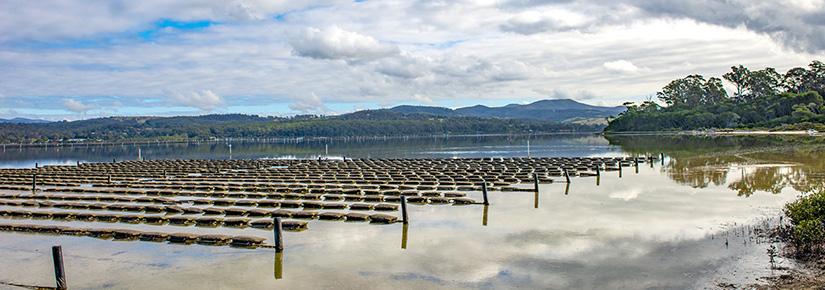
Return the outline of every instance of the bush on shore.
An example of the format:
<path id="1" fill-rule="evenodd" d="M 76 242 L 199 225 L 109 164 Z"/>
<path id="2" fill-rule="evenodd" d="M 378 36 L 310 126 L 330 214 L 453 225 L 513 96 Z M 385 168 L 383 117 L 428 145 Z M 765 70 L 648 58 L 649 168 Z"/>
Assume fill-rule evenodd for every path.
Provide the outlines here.
<path id="1" fill-rule="evenodd" d="M 792 225 L 791 238 L 791 244 L 795 247 L 797 254 L 802 256 L 815 254 L 825 254 L 825 191 L 803 197 L 796 201 L 787 204 L 785 208 L 785 213 L 790 219 Z"/>

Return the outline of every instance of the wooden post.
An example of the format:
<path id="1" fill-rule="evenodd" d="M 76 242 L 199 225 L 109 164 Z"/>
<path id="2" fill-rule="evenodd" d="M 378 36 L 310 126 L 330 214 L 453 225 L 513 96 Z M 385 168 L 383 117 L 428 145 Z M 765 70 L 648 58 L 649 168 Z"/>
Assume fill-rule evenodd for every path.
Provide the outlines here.
<path id="1" fill-rule="evenodd" d="M 621 159 L 618 163 L 619 167 L 618 165 L 619 171 L 618 169 L 619 173 L 619 176 L 621 179 L 622 175 L 623 167 L 622 162 Z"/>
<path id="2" fill-rule="evenodd" d="M 536 210 L 539 206 L 539 192 L 538 190 L 534 192 L 534 208 L 536 208 Z"/>
<path id="3" fill-rule="evenodd" d="M 280 253 L 283 252 L 284 248 L 283 244 L 282 227 L 281 218 L 279 217 L 275 217 L 274 220 L 274 240 L 276 253 Z"/>
<path id="4" fill-rule="evenodd" d="M 33 192 L 36 191 L 37 183 L 37 174 L 33 174 L 32 177 L 31 188 Z"/>
<path id="5" fill-rule="evenodd" d="M 566 181 L 569 185 L 570 182 L 570 179 L 569 174 L 567 170 L 568 169 L 564 169 L 564 175 L 566 179 Z"/>
<path id="6" fill-rule="evenodd" d="M 566 183 L 565 192 L 564 194 L 567 195 L 569 194 L 570 183 Z"/>
<path id="7" fill-rule="evenodd" d="M 534 185 L 534 190 L 535 192 L 539 192 L 539 182 L 538 177 L 536 173 L 533 173 Z"/>
<path id="8" fill-rule="evenodd" d="M 664 153 L 660 153 L 660 164 L 663 165 L 664 165 Z"/>
<path id="9" fill-rule="evenodd" d="M 409 221 L 408 218 L 407 208 L 406 203 L 406 196 L 401 196 L 401 201 L 402 219 L 402 223 L 405 225 L 407 225 Z"/>
<path id="10" fill-rule="evenodd" d="M 595 169 L 596 169 L 596 176 L 599 177 L 600 177 L 600 169 L 601 165 L 597 165 Z"/>
<path id="11" fill-rule="evenodd" d="M 53 246 L 52 249 L 54 268 L 56 284 L 56 289 L 63 290 L 67 289 L 67 283 L 65 273 L 63 260 L 62 253 L 62 246 Z"/>
<path id="12" fill-rule="evenodd" d="M 490 204 L 488 198 L 488 192 L 486 184 L 486 180 L 482 180 L 482 187 L 483 203 L 484 205 L 488 205 Z"/>

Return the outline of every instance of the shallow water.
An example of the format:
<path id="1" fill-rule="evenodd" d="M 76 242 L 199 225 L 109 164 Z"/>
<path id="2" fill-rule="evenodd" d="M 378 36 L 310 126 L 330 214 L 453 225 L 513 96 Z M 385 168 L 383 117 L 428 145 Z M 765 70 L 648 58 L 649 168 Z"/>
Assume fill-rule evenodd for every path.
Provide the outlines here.
<path id="1" fill-rule="evenodd" d="M 410 205 L 410 226 L 386 225 L 312 220 L 308 231 L 285 233 L 286 250 L 280 257 L 270 249 L 248 249 L 139 242 L 115 242 L 89 238 L 8 233 L 0 231 L 0 282 L 47 286 L 54 285 L 49 247 L 58 243 L 63 246 L 69 286 L 75 289 L 182 289 L 280 288 L 285 289 L 442 289 L 471 288 L 630 289 L 653 288 L 659 289 L 714 288 L 719 282 L 745 284 L 772 273 L 766 249 L 770 246 L 747 231 L 765 222 L 775 222 L 783 204 L 803 193 L 822 189 L 825 182 L 825 151 L 822 140 L 809 137 L 685 137 L 663 136 L 604 137 L 591 135 L 531 136 L 529 156 L 627 156 L 665 153 L 663 162 L 646 163 L 617 172 L 604 172 L 598 183 L 596 177 L 574 177 L 569 187 L 564 183 L 542 184 L 539 192 L 491 192 L 491 206 Z M 358 142 L 232 143 L 232 158 L 314 158 L 321 156 L 388 158 L 514 156 L 528 156 L 527 137 L 466 137 L 452 138 L 395 139 Z M 0 154 L 0 167 L 10 167 L 118 160 L 137 159 L 137 145 L 99 147 L 8 148 Z M 140 145 L 142 158 L 230 158 L 227 143 Z M 206 229 L 190 227 L 170 231 L 206 231 L 211 233 L 246 234 L 271 238 L 272 232 L 255 229 Z M 159 226 L 116 224 L 117 228 L 137 228 L 157 231 Z M 5 223 L 33 221 L 1 219 Z M 470 192 L 470 196 L 480 200 L 480 193 Z M 789 261 L 778 260 L 783 267 L 791 265 Z"/>

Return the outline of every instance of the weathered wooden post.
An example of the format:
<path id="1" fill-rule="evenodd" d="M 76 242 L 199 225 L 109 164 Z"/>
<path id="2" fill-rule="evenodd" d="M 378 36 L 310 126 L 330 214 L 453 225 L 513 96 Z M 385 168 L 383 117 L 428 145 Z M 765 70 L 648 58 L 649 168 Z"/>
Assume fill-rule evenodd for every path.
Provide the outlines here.
<path id="1" fill-rule="evenodd" d="M 618 163 L 619 175 L 620 179 L 622 177 L 622 173 L 623 169 L 622 160 L 619 160 Z"/>
<path id="2" fill-rule="evenodd" d="M 537 174 L 538 173 L 533 173 L 534 186 L 534 190 L 535 192 L 539 192 L 539 180 Z"/>
<path id="3" fill-rule="evenodd" d="M 406 196 L 401 196 L 401 201 L 402 219 L 402 223 L 406 225 L 409 222 L 408 217 L 406 200 Z"/>
<path id="4" fill-rule="evenodd" d="M 273 228 L 274 236 L 274 240 L 276 253 L 280 253 L 283 252 L 284 248 L 283 241 L 282 229 L 282 225 L 281 218 L 279 217 L 274 217 L 274 230 Z"/>
<path id="5" fill-rule="evenodd" d="M 482 187 L 483 203 L 484 205 L 488 205 L 490 204 L 488 198 L 488 192 L 486 182 L 486 180 L 482 179 Z"/>
<path id="6" fill-rule="evenodd" d="M 53 260 L 56 284 L 56 289 L 63 290 L 67 289 L 67 283 L 65 273 L 63 260 L 62 253 L 62 247 L 58 245 L 59 246 L 53 246 L 52 249 Z"/>

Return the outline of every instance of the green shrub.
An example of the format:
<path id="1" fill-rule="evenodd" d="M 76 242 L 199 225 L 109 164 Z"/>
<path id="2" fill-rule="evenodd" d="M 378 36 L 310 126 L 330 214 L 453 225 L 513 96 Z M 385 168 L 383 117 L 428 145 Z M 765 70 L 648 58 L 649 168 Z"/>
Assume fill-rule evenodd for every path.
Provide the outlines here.
<path id="1" fill-rule="evenodd" d="M 809 195 L 786 205 L 785 209 L 785 213 L 790 219 L 793 226 L 791 234 L 792 234 L 793 243 L 796 247 L 798 254 L 808 254 L 813 252 L 825 243 L 825 191 Z"/>
<path id="2" fill-rule="evenodd" d="M 813 220 L 821 222 L 825 221 L 825 191 L 821 192 L 815 193 L 802 198 L 786 205 L 785 210 L 785 214 L 790 218 L 793 225 L 796 226 L 804 221 Z"/>
<path id="3" fill-rule="evenodd" d="M 805 220 L 800 222 L 794 227 L 793 232 L 794 243 L 796 244 L 798 250 L 800 250 L 804 253 L 810 252 L 815 246 L 825 242 L 825 228 L 820 220 Z"/>

